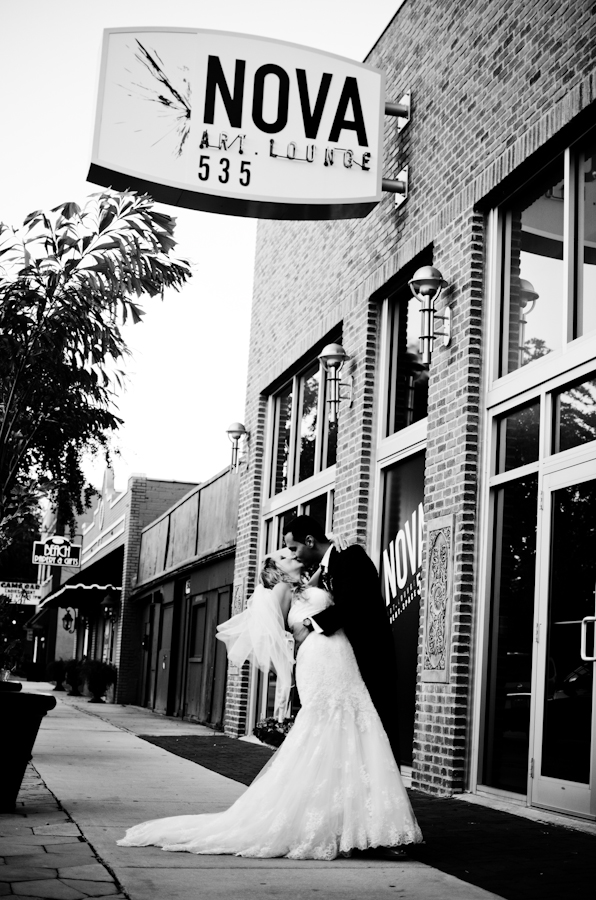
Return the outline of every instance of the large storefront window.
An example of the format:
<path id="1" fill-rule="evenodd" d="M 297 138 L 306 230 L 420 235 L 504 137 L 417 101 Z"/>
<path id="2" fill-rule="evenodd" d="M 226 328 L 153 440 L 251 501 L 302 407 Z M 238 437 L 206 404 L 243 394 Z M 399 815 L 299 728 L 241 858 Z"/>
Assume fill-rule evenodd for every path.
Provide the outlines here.
<path id="1" fill-rule="evenodd" d="M 500 375 L 506 375 L 560 349 L 567 343 L 596 330 L 596 138 L 591 136 L 562 155 L 522 190 L 502 212 L 501 222 L 502 268 L 501 288 L 502 336 Z"/>
<path id="2" fill-rule="evenodd" d="M 274 420 L 271 474 L 269 496 L 273 497 L 334 465 L 336 461 L 337 435 L 337 424 L 329 422 L 327 411 L 326 380 L 325 373 L 318 360 L 291 379 L 272 399 Z"/>
<path id="3" fill-rule="evenodd" d="M 564 192 L 563 161 L 559 160 L 550 174 L 541 179 L 537 198 L 532 191 L 523 195 L 510 209 L 505 219 L 504 243 L 506 258 L 503 288 L 504 318 L 508 322 L 505 367 L 504 373 L 513 371 L 559 348 L 562 342 L 563 278 Z"/>
<path id="4" fill-rule="evenodd" d="M 596 773 L 590 770 L 590 755 L 596 741 L 592 663 L 586 662 L 585 647 L 593 641 L 587 625 L 595 614 L 596 551 L 596 373 L 593 359 L 580 377 L 560 377 L 534 389 L 535 397 L 496 413 L 492 430 L 496 438 L 491 480 L 492 543 L 487 551 L 490 562 L 490 613 L 487 644 L 483 746 L 480 770 L 481 786 L 529 796 L 534 804 L 586 815 L 591 810 L 590 792 L 596 790 Z"/>
<path id="5" fill-rule="evenodd" d="M 427 413 L 429 366 L 422 363 L 419 347 L 420 321 L 420 302 L 411 296 L 410 289 L 406 285 L 390 299 L 389 344 L 389 395 L 386 434 L 390 435 L 426 417 Z"/>
<path id="6" fill-rule="evenodd" d="M 578 262 L 577 269 L 578 277 L 576 315 L 574 333 L 578 337 L 596 330 L 596 137 L 592 136 L 581 147 L 578 163 L 578 176 L 576 182 L 576 195 L 578 238 Z"/>

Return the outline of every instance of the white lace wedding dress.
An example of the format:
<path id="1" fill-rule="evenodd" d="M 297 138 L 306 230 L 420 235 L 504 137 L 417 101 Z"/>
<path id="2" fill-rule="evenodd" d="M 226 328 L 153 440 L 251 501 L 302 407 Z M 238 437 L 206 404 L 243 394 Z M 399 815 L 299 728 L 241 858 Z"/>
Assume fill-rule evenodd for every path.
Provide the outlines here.
<path id="1" fill-rule="evenodd" d="M 186 851 L 201 854 L 232 854 L 248 857 L 286 857 L 294 859 L 332 859 L 355 848 L 392 847 L 419 842 L 423 839 L 405 790 L 386 735 L 358 669 L 353 650 L 342 630 L 329 637 L 312 632 L 300 647 L 297 658 L 296 679 L 302 707 L 288 736 L 244 794 L 229 808 L 222 813 L 172 817 L 148 822 L 132 827 L 118 843 L 123 846 L 157 845 L 168 851 Z M 311 587 L 293 601 L 288 618 L 289 627 L 332 603 L 328 593 Z"/>

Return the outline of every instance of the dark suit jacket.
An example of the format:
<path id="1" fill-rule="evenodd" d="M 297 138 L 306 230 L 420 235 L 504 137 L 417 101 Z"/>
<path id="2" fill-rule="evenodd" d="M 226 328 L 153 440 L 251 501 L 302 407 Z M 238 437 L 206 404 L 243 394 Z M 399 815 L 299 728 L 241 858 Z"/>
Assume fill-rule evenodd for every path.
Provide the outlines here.
<path id="1" fill-rule="evenodd" d="M 381 583 L 375 566 L 361 546 L 353 545 L 341 552 L 332 551 L 328 569 L 328 579 L 335 605 L 312 617 L 327 635 L 343 628 L 353 648 L 361 674 L 390 741 L 395 758 L 399 762 L 399 740 L 397 710 L 397 674 L 394 642 L 381 591 Z"/>

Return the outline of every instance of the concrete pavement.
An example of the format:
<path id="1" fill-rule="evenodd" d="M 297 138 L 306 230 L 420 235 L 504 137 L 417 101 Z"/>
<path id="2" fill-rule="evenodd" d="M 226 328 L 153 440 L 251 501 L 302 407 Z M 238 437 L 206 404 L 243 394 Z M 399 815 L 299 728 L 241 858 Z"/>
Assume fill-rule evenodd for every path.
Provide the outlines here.
<path id="1" fill-rule="evenodd" d="M 21 793 L 16 816 L 0 816 L 0 855 L 6 862 L 0 869 L 0 894 L 73 900 L 89 896 L 127 897 L 133 900 L 219 898 L 250 900 L 272 897 L 299 900 L 318 892 L 325 898 L 376 900 L 399 896 L 403 900 L 486 900 L 498 896 L 413 860 L 390 862 L 370 860 L 298 861 L 283 859 L 256 860 L 227 856 L 197 856 L 185 853 L 168 853 L 156 848 L 125 848 L 115 845 L 128 826 L 152 818 L 191 813 L 215 812 L 226 808 L 245 790 L 244 786 L 140 739 L 137 734 L 211 734 L 210 729 L 160 717 L 140 708 L 88 704 L 86 700 L 57 695 L 59 705 L 44 718 L 33 753 L 33 770 Z M 52 686 L 25 684 L 24 690 L 50 690 Z"/>

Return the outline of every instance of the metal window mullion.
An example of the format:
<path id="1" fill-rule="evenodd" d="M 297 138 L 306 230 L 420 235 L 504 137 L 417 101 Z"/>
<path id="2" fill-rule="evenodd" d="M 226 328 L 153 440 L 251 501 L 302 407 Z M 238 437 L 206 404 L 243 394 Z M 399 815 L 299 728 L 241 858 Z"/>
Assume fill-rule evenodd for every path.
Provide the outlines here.
<path id="1" fill-rule="evenodd" d="M 578 277 L 581 268 L 578 264 L 580 230 L 578 218 L 578 194 L 579 188 L 577 176 L 578 170 L 576 154 L 567 148 L 565 152 L 564 163 L 564 212 L 563 245 L 563 331 L 567 343 L 575 339 L 581 332 L 581 320 L 580 285 Z"/>
<path id="2" fill-rule="evenodd" d="M 491 489 L 495 489 L 513 481 L 524 478 L 530 475 L 535 474 L 540 471 L 540 462 L 537 460 L 525 465 L 517 467 L 509 471 L 492 476 L 489 481 L 489 485 Z"/>
<path id="3" fill-rule="evenodd" d="M 265 444 L 264 472 L 266 477 L 263 480 L 263 494 L 262 501 L 269 498 L 274 495 L 273 475 L 276 457 L 276 446 L 277 442 L 275 425 L 276 399 L 275 395 L 270 395 L 267 399 L 267 411 L 265 433 L 266 437 Z"/>
<path id="4" fill-rule="evenodd" d="M 501 226 L 499 230 L 501 237 L 501 245 L 500 290 L 498 295 L 501 303 L 501 347 L 500 374 L 505 375 L 509 374 L 510 312 L 511 264 L 512 211 L 506 211 L 501 220 Z"/>
<path id="5" fill-rule="evenodd" d="M 292 383 L 292 409 L 290 418 L 289 441 L 288 472 L 288 487 L 292 486 L 298 482 L 296 469 L 299 462 L 299 455 L 298 444 L 301 419 L 299 414 L 302 407 L 302 379 L 298 376 L 294 376 Z"/>
<path id="6" fill-rule="evenodd" d="M 319 363 L 319 391 L 317 409 L 317 426 L 315 456 L 315 464 L 314 475 L 326 468 L 323 461 L 327 459 L 328 439 L 328 418 L 326 414 L 327 384 L 326 373 L 322 363 Z"/>
<path id="7" fill-rule="evenodd" d="M 281 396 L 279 394 L 273 397 L 272 422 L 273 433 L 272 452 L 270 471 L 268 497 L 274 497 L 276 492 L 277 470 L 279 447 L 279 426 L 281 403 Z"/>
<path id="8" fill-rule="evenodd" d="M 493 542 L 493 570 L 491 574 L 490 587 L 489 621 L 488 634 L 489 645 L 487 657 L 485 719 L 485 727 L 483 737 L 482 772 L 480 778 L 482 782 L 487 782 L 487 775 L 492 775 L 494 740 L 494 726 L 496 695 L 496 670 L 498 658 L 498 640 L 502 555 L 502 538 L 504 497 L 503 488 L 494 491 L 493 498 L 494 510 L 492 538 Z"/>
<path id="9" fill-rule="evenodd" d="M 398 358 L 401 322 L 400 307 L 400 302 L 397 298 L 399 295 L 395 294 L 389 299 L 388 324 L 387 365 L 386 375 L 387 391 L 387 408 L 385 421 L 386 435 L 394 434 L 396 430 L 396 405 Z"/>
<path id="10" fill-rule="evenodd" d="M 385 298 L 382 303 L 381 314 L 381 338 L 379 368 L 379 401 L 377 427 L 377 447 L 384 438 L 390 434 L 388 427 L 388 417 L 390 388 L 389 381 L 391 337 L 390 332 L 391 323 L 390 304 L 389 298 Z"/>

